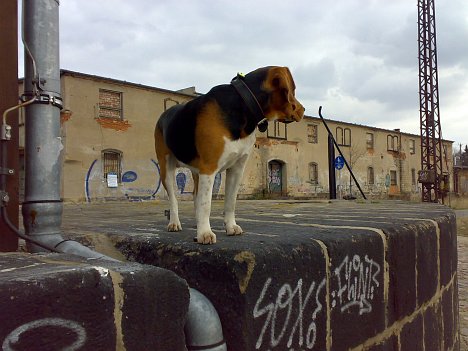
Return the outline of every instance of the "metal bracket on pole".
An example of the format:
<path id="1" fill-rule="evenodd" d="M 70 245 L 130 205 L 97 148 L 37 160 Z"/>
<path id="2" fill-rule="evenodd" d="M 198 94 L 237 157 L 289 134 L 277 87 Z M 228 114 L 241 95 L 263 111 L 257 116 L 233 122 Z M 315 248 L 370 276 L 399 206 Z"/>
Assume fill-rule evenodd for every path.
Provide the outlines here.
<path id="1" fill-rule="evenodd" d="M 44 91 L 42 92 L 37 94 L 35 99 L 33 103 L 48 104 L 50 104 L 61 109 L 63 109 L 63 100 L 60 96 L 54 95 L 54 93 Z M 30 93 L 24 93 L 21 97 L 21 101 L 25 102 L 29 100 L 34 97 L 34 94 Z"/>
<path id="2" fill-rule="evenodd" d="M 319 108 L 319 115 L 327 130 L 328 134 L 331 138 L 332 139 L 335 146 L 340 154 L 343 158 L 345 164 L 353 179 L 359 190 L 361 194 L 364 199 L 367 199 L 356 178 L 352 170 L 342 152 L 335 140 L 332 133 L 324 119 L 321 113 L 322 107 L 321 105 Z"/>
<path id="3" fill-rule="evenodd" d="M 4 168 L 5 167 L 0 167 L 0 175 L 14 175 L 14 169 Z"/>

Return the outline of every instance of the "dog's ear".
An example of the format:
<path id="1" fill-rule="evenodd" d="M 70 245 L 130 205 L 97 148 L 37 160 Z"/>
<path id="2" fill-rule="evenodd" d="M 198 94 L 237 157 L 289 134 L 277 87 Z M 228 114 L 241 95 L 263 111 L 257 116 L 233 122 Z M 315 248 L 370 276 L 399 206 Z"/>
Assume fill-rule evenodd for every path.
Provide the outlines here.
<path id="1" fill-rule="evenodd" d="M 275 90 L 281 91 L 282 94 L 287 101 L 287 102 L 292 103 L 296 100 L 294 96 L 296 87 L 290 71 L 288 67 L 274 67 L 270 73 L 270 84 L 274 91 Z"/>

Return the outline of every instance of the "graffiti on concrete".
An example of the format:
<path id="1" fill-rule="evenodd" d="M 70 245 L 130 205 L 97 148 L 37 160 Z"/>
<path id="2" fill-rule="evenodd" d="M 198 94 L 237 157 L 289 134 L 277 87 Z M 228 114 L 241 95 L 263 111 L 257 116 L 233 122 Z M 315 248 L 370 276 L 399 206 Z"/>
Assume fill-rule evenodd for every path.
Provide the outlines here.
<path id="1" fill-rule="evenodd" d="M 21 336 L 25 333 L 34 329 L 41 328 L 46 329 L 42 327 L 57 327 L 66 329 L 72 332 L 76 335 L 76 340 L 64 350 L 71 351 L 80 349 L 86 341 L 86 331 L 80 324 L 74 321 L 60 318 L 45 318 L 32 321 L 24 324 L 10 332 L 4 340 L 2 346 L 2 350 L 7 351 L 11 351 L 15 350 L 14 346 L 20 341 Z"/>
<path id="2" fill-rule="evenodd" d="M 381 269 L 379 264 L 365 255 L 364 260 L 358 255 L 354 255 L 351 260 L 347 255 L 343 261 L 334 271 L 334 276 L 338 285 L 338 291 L 331 291 L 332 303 L 332 308 L 336 307 L 340 307 L 341 313 L 356 307 L 360 315 L 372 312 L 372 301 L 374 298 L 374 290 L 380 286 L 378 278 Z"/>
<path id="3" fill-rule="evenodd" d="M 276 293 L 269 290 L 272 278 L 268 278 L 256 303 L 253 312 L 253 317 L 258 318 L 266 314 L 266 318 L 256 343 L 256 350 L 261 347 L 265 338 L 269 347 L 273 348 L 279 345 L 283 338 L 287 338 L 287 347 L 290 348 L 296 339 L 297 345 L 301 347 L 305 344 L 307 349 L 312 349 L 315 344 L 317 330 L 316 319 L 318 313 L 323 310 L 323 305 L 319 298 L 320 293 L 325 286 L 325 278 L 318 286 L 315 281 L 303 290 L 303 280 L 299 279 L 294 289 L 287 283 L 283 285 Z M 314 307 L 313 314 L 305 316 L 304 311 L 309 303 Z M 266 304 L 264 300 L 266 296 L 274 296 L 275 300 Z M 281 320 L 276 320 L 280 312 L 286 312 L 286 315 L 281 318 Z M 295 319 L 291 318 L 293 314 L 293 309 Z"/>
<path id="4" fill-rule="evenodd" d="M 253 309 L 253 319 L 263 317 L 264 321 L 255 346 L 258 350 L 264 345 L 270 349 L 277 347 L 282 341 L 287 343 L 288 350 L 301 349 L 313 349 L 316 342 L 318 328 L 317 317 L 326 307 L 325 294 L 326 276 L 319 282 L 313 280 L 310 284 L 299 278 L 294 287 L 287 283 L 283 284 L 280 288 L 275 290 L 272 277 L 267 279 Z M 377 289 L 383 285 L 378 281 L 381 276 L 381 269 L 379 264 L 367 256 L 352 255 L 352 259 L 347 255 L 337 267 L 331 269 L 330 286 L 338 287 L 330 292 L 331 312 L 339 307 L 339 313 L 357 313 L 361 315 L 372 312 L 372 303 L 377 294 Z"/>

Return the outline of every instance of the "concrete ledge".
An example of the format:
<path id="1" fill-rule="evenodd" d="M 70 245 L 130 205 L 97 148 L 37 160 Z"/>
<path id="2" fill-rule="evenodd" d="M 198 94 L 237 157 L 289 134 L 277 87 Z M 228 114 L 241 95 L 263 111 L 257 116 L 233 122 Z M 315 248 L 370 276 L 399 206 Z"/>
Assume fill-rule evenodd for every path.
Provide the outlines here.
<path id="1" fill-rule="evenodd" d="M 222 203 L 214 202 L 212 225 L 219 238 L 216 245 L 204 246 L 194 243 L 195 229 L 192 204 L 183 203 L 181 217 L 184 230 L 178 233 L 167 233 L 162 205 L 112 205 L 112 212 L 121 214 L 118 227 L 105 219 L 100 219 L 98 230 L 128 259 L 173 270 L 210 299 L 219 313 L 229 350 L 419 350 L 456 350 L 459 342 L 458 329 L 457 261 L 455 215 L 449 208 L 433 204 L 415 204 L 403 202 L 297 202 L 241 201 L 238 206 L 238 222 L 247 233 L 241 237 L 227 237 L 222 232 Z M 81 208 L 86 218 L 97 216 L 98 207 Z M 76 216 L 68 225 L 76 230 Z M 107 206 L 99 215 L 111 210 Z"/>
<path id="2" fill-rule="evenodd" d="M 184 327 L 189 300 L 188 286 L 185 281 L 169 271 L 155 267 L 145 266 L 135 263 L 122 263 L 99 260 L 88 261 L 74 256 L 54 254 L 44 254 L 38 255 L 9 253 L 0 255 L 0 310 L 3 316 L 0 325 L 0 341 L 4 350 L 185 350 Z"/>

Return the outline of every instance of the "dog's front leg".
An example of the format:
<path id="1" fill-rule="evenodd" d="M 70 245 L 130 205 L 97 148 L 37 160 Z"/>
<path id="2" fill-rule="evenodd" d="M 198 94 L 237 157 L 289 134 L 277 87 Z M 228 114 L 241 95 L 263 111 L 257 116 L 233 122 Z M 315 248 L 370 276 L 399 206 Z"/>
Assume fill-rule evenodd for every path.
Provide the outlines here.
<path id="1" fill-rule="evenodd" d="M 199 175 L 198 186 L 198 191 L 196 195 L 195 202 L 196 209 L 197 229 L 197 242 L 203 244 L 211 244 L 216 243 L 216 235 L 212 232 L 210 224 L 211 203 L 212 195 L 212 190 L 216 173 L 215 171 L 212 175 L 201 174 Z"/>
<path id="2" fill-rule="evenodd" d="M 224 213 L 224 222 L 227 235 L 239 235 L 243 233 L 242 228 L 236 223 L 235 216 L 235 211 L 237 196 L 240 184 L 244 171 L 248 155 L 246 155 L 239 160 L 234 166 L 226 170 L 225 196 Z"/>

